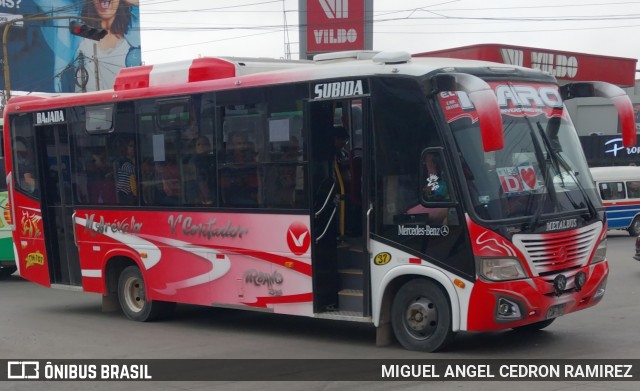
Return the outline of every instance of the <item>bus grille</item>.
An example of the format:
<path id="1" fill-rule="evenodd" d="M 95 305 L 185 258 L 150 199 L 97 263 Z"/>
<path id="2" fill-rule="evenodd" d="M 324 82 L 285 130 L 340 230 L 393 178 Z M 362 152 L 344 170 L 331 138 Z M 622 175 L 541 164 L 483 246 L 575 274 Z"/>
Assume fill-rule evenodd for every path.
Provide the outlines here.
<path id="1" fill-rule="evenodd" d="M 602 227 L 601 222 L 589 226 L 568 231 L 540 234 L 518 234 L 513 236 L 513 243 L 524 255 L 533 273 L 539 276 L 551 275 L 581 267 L 586 265 L 599 237 Z"/>

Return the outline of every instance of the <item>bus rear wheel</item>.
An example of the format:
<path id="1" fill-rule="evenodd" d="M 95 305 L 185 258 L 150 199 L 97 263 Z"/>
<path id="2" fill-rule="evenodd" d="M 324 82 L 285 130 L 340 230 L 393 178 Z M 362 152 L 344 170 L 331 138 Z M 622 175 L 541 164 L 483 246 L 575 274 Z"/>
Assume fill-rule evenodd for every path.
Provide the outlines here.
<path id="1" fill-rule="evenodd" d="M 441 289 L 433 283 L 426 280 L 416 279 L 408 282 L 399 289 L 394 299 L 392 307 L 392 324 L 395 336 L 402 346 L 409 350 L 432 352 L 445 348 L 453 339 L 456 334 L 452 331 L 451 310 L 447 298 Z"/>
<path id="2" fill-rule="evenodd" d="M 136 266 L 129 266 L 123 270 L 119 277 L 118 286 L 118 294 L 119 302 L 124 314 L 131 320 L 144 322 L 154 320 L 167 313 L 175 306 L 175 303 L 164 302 L 148 300 L 146 296 L 146 289 L 144 280 L 140 269 Z"/>

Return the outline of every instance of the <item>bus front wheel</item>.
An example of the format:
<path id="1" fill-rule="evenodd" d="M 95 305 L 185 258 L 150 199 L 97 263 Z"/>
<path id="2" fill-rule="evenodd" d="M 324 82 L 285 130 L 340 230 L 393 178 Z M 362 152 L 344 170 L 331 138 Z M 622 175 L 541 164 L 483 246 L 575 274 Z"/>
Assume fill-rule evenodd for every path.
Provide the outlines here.
<path id="1" fill-rule="evenodd" d="M 456 334 L 452 331 L 451 310 L 447 298 L 441 289 L 429 280 L 415 279 L 404 284 L 398 291 L 393 301 L 392 308 L 392 324 L 395 336 L 402 346 L 409 350 L 432 352 L 442 349 L 452 341 Z"/>
<path id="2" fill-rule="evenodd" d="M 173 303 L 154 301 L 147 299 L 144 279 L 140 270 L 137 266 L 129 266 L 123 270 L 119 277 L 118 286 L 118 297 L 120 305 L 126 317 L 132 320 L 144 322 L 154 320 L 170 311 L 176 305 Z"/>
<path id="3" fill-rule="evenodd" d="M 638 236 L 640 233 L 640 216 L 636 216 L 629 227 L 628 230 L 630 236 Z"/>

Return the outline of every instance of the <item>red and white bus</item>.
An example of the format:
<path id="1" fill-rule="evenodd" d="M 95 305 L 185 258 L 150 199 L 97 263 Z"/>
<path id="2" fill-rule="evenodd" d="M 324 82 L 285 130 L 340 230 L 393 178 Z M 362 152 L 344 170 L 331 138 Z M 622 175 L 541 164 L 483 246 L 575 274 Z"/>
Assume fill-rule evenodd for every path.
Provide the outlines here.
<path id="1" fill-rule="evenodd" d="M 321 54 L 314 63 L 215 58 L 123 69 L 111 91 L 55 96 L 14 97 L 5 108 L 5 141 L 11 210 L 19 273 L 23 278 L 47 286 L 101 293 L 105 309 L 119 306 L 132 320 L 149 321 L 169 312 L 176 302 L 370 323 L 377 327 L 379 344 L 395 337 L 407 349 L 434 351 L 446 346 L 458 331 L 489 331 L 507 329 L 542 329 L 557 317 L 593 306 L 604 296 L 608 272 L 605 215 L 563 100 L 577 96 L 611 96 L 619 110 L 625 144 L 636 144 L 632 105 L 621 89 L 604 83 L 580 83 L 559 87 L 553 76 L 529 69 L 477 61 L 415 57 L 399 52 Z M 338 129 L 350 138 L 339 165 L 334 136 Z M 18 142 L 26 146 L 26 153 L 13 148 Z"/>

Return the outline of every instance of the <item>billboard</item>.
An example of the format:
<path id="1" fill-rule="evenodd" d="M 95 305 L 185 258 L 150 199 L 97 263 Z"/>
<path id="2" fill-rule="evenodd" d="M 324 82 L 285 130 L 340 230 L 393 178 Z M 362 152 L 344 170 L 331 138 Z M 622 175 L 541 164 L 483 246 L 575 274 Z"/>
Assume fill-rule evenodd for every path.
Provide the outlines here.
<path id="1" fill-rule="evenodd" d="M 479 44 L 414 54 L 414 57 L 441 57 L 465 59 L 476 59 L 526 67 L 546 71 L 562 81 L 588 81 L 595 80 L 604 81 L 618 85 L 631 87 L 635 85 L 636 67 L 637 59 L 606 56 L 582 53 L 562 51 L 547 49 L 498 44 Z"/>
<path id="2" fill-rule="evenodd" d="M 306 53 L 318 53 L 349 50 L 362 50 L 367 49 L 365 42 L 366 35 L 365 30 L 365 0 L 306 0 Z"/>
<path id="3" fill-rule="evenodd" d="M 11 89 L 17 91 L 70 92 L 91 91 L 99 89 L 111 89 L 115 78 L 122 67 L 141 65 L 139 0 L 0 0 L 0 22 L 8 21 L 12 19 L 27 19 L 21 22 L 15 22 L 8 32 L 7 40 L 8 62 L 10 71 Z M 106 28 L 110 33 L 98 42 L 72 35 L 68 27 L 73 17 L 86 17 L 95 19 L 95 21 L 84 20 L 85 23 Z M 64 17 L 69 15 L 70 19 L 28 20 L 38 17 Z M 1 80 L 2 89 L 5 89 L 4 76 Z"/>

